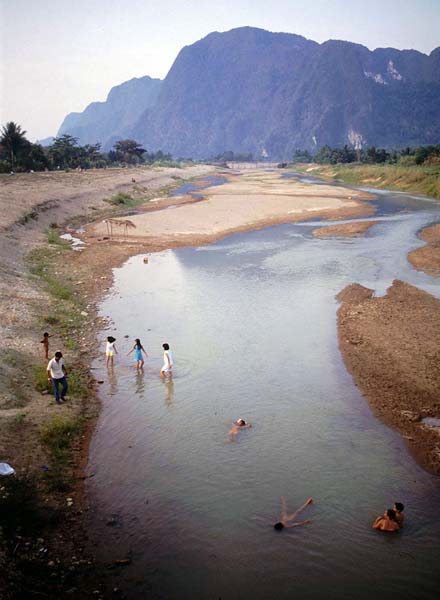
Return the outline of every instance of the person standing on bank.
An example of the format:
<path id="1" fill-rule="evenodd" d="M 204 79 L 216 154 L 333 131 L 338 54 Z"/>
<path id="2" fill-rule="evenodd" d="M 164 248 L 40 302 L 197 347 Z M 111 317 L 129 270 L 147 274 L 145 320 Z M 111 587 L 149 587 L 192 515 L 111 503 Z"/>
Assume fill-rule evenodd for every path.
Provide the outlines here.
<path id="1" fill-rule="evenodd" d="M 58 351 L 50 361 L 47 366 L 47 377 L 49 382 L 52 382 L 56 404 L 62 404 L 65 398 L 68 388 L 66 376 L 67 372 L 63 360 L 62 353 Z M 59 391 L 59 386 L 62 385 L 61 397 Z"/>

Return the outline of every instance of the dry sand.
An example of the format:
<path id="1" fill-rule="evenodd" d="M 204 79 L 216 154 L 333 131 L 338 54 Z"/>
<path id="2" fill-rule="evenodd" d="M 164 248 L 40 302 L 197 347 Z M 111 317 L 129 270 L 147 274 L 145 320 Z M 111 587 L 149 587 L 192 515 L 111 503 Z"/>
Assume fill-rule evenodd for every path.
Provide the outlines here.
<path id="1" fill-rule="evenodd" d="M 221 186 L 211 187 L 204 191 L 204 200 L 194 204 L 187 204 L 165 211 L 150 212 L 128 217 L 136 227 L 129 230 L 129 239 L 157 240 L 162 243 L 164 239 L 172 242 L 186 244 L 196 239 L 199 244 L 202 240 L 208 241 L 238 231 L 260 228 L 268 225 L 302 220 L 317 217 L 325 217 L 331 219 L 371 215 L 374 211 L 372 206 L 362 201 L 372 197 L 368 194 L 349 190 L 340 187 L 312 184 L 304 184 L 295 179 L 281 177 L 281 172 L 252 170 L 230 175 L 228 182 Z M 106 224 L 100 221 L 87 229 L 89 240 L 107 235 Z M 124 238 L 122 227 L 116 236 L 119 240 Z"/>

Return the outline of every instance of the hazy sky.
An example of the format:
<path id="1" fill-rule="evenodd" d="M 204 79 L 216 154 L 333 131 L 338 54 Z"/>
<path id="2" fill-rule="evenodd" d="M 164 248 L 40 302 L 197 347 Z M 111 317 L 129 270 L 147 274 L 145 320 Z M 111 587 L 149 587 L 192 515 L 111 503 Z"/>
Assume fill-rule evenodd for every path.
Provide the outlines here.
<path id="1" fill-rule="evenodd" d="M 213 31 L 226 31 L 233 28 L 248 25 L 275 31 L 296 33 L 319 42 L 329 39 L 343 39 L 363 44 L 372 49 L 378 47 L 413 48 L 429 54 L 432 49 L 440 45 L 440 0 L 155 0 L 0 0 L 0 87 L 0 124 L 13 119 L 27 131 L 30 140 L 55 135 L 66 113 L 83 110 L 90 102 L 105 99 L 111 87 L 132 78 L 147 75 L 164 78 L 181 48 L 198 40 Z"/>

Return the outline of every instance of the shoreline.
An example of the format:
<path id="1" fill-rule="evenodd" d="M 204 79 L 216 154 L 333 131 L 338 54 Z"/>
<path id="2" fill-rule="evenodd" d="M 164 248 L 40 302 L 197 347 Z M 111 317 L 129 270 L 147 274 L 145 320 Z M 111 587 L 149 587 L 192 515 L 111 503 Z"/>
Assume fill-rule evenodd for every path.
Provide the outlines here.
<path id="1" fill-rule="evenodd" d="M 319 194 L 307 193 L 314 189 L 308 184 L 301 184 L 297 195 L 304 200 L 300 211 L 282 214 L 269 210 L 251 218 L 252 206 L 260 206 L 263 202 L 257 197 L 254 204 L 248 203 L 239 223 L 230 221 L 228 210 L 223 225 L 210 234 L 197 223 L 183 233 L 172 233 L 163 226 L 170 223 L 169 215 L 183 210 L 191 222 L 195 210 L 208 206 L 215 221 L 220 217 L 215 205 L 220 206 L 225 195 L 214 188 L 208 188 L 208 200 L 195 200 L 191 197 L 167 197 L 147 206 L 147 211 L 139 205 L 139 214 L 129 216 L 130 220 L 148 219 L 153 214 L 159 228 L 154 232 L 148 224 L 146 235 L 130 236 L 124 241 L 121 235 L 109 240 L 96 229 L 96 221 L 87 227 L 85 235 L 81 235 L 87 244 L 81 252 L 72 251 L 65 243 L 46 244 L 47 253 L 44 259 L 49 267 L 49 276 L 64 284 L 75 301 L 75 313 L 80 321 L 80 340 L 76 349 L 65 352 L 77 356 L 81 369 L 88 369 L 88 381 L 94 379 L 89 363 L 96 354 L 96 334 L 102 327 L 105 320 L 97 320 L 97 307 L 104 294 L 110 289 L 113 279 L 113 269 L 135 254 L 158 252 L 166 249 L 208 244 L 240 231 L 249 231 L 283 223 L 302 221 L 317 217 L 332 220 L 370 216 L 375 210 L 368 202 L 369 195 L 360 193 L 354 201 L 352 190 L 330 186 L 333 197 L 342 194 L 348 202 L 335 202 L 338 208 L 330 208 L 321 201 L 321 207 L 312 206 L 317 197 L 322 198 L 326 191 L 324 186 L 319 185 Z M 38 317 L 51 314 L 59 299 L 49 297 L 46 288 L 47 278 L 36 282 L 23 276 L 23 269 L 17 274 L 17 266 L 11 263 L 11 245 L 17 247 L 20 260 L 29 252 L 29 248 L 42 243 L 46 224 L 51 222 L 54 214 L 59 218 L 60 210 L 66 205 L 61 202 L 45 211 L 42 219 L 26 221 L 20 225 L 13 223 L 8 232 L 8 238 L 0 247 L 8 258 L 6 265 L 8 289 L 3 288 L 3 314 L 8 316 L 5 339 L 11 341 L 11 335 L 23 335 L 23 327 L 27 327 L 34 347 Z M 88 396 L 80 401 L 91 410 L 88 420 L 78 439 L 79 447 L 74 455 L 75 482 L 74 489 L 75 514 L 70 513 L 69 517 L 81 531 L 84 512 L 88 510 L 84 487 L 84 469 L 88 456 L 88 449 L 100 411 L 96 383 L 88 388 Z M 273 176 L 268 178 L 266 173 L 260 171 L 255 182 L 255 172 L 247 180 L 247 192 L 262 184 L 271 190 L 270 196 L 282 196 L 281 202 L 286 203 L 284 186 L 274 188 Z M 94 568 L 100 583 L 91 583 L 103 592 L 104 565 L 71 565 L 85 576 L 87 583 Z M 20 315 L 10 314 L 8 298 L 16 297 L 22 295 L 25 305 L 31 308 L 20 322 Z M 229 190 L 237 183 L 238 173 L 230 173 Z M 47 575 L 64 573 L 64 568 L 56 566 Z M 75 207 L 71 207 L 64 222 L 75 216 Z M 72 544 L 85 548 L 80 531 L 79 541 Z M 65 525 L 67 535 L 73 523 L 66 520 Z M 38 401 L 47 403 L 48 397 L 39 395 Z M 45 416 L 54 411 L 50 401 Z M 64 413 L 69 411 L 69 402 L 60 409 Z M 25 408 L 16 410 L 17 415 L 29 409 Z M 65 332 L 71 332 L 73 326 L 68 324 Z M 96 217 L 101 218 L 102 212 L 96 211 Z M 217 174 L 211 168 L 207 174 Z M 286 180 L 292 188 L 292 180 Z M 93 562 L 91 556 L 85 562 Z"/>
<path id="2" fill-rule="evenodd" d="M 437 224 L 433 224 L 423 229 L 419 232 L 418 237 L 425 241 L 426 245 L 413 251 L 408 254 L 408 260 L 417 270 L 421 270 L 434 277 L 440 277 L 440 225 L 438 222 Z"/>

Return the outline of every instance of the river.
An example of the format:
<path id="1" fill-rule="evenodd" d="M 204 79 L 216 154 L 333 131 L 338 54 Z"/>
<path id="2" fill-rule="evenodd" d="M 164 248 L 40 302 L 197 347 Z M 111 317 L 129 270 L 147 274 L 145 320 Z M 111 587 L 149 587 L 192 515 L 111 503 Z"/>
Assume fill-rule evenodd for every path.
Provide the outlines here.
<path id="1" fill-rule="evenodd" d="M 439 282 L 413 269 L 406 259 L 407 251 L 423 244 L 416 234 L 420 228 L 439 219 L 438 204 L 403 194 L 380 192 L 375 200 L 379 222 L 362 238 L 315 239 L 310 232 L 325 221 L 283 225 L 231 236 L 210 246 L 167 251 L 150 255 L 148 265 L 137 255 L 114 271 L 114 285 L 99 310 L 112 321 L 111 329 L 102 332 L 101 340 L 111 333 L 116 338 L 119 351 L 114 369 L 106 370 L 103 357 L 95 362 L 104 407 L 90 448 L 88 491 L 92 507 L 91 534 L 104 561 L 129 557 L 131 564 L 108 571 L 115 586 L 123 589 L 129 599 L 159 598 L 170 599 L 335 599 L 433 599 L 438 597 L 440 550 L 440 522 L 436 514 L 440 501 L 440 480 L 417 466 L 399 435 L 376 419 L 345 369 L 337 344 L 335 295 L 349 283 L 360 282 L 382 296 L 395 277 L 440 296 Z M 396 535 L 382 534 L 371 529 L 373 519 L 396 501 L 405 503 L 405 527 Z M 313 521 L 307 526 L 276 532 L 271 525 L 280 518 L 280 496 L 284 495 L 291 512 L 312 496 L 314 501 L 302 514 Z M 138 336 L 149 354 L 143 374 L 135 371 L 132 358 L 124 356 Z M 159 376 L 163 342 L 169 342 L 175 361 L 173 380 L 163 382 Z M 228 441 L 230 422 L 241 417 L 253 424 L 232 442 Z"/>

